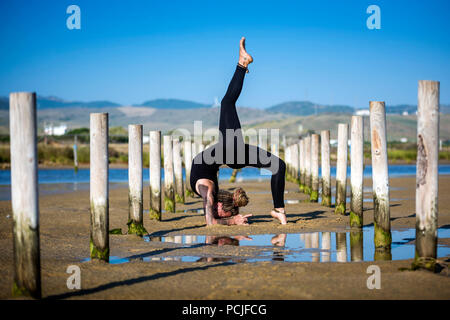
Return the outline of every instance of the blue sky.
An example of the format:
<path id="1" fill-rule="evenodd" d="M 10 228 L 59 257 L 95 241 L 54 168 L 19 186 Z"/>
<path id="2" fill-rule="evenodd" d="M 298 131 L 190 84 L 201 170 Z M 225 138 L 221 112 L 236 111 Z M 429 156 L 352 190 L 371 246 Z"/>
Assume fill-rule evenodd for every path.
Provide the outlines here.
<path id="1" fill-rule="evenodd" d="M 156 98 L 176 98 L 208 103 L 223 96 L 237 61 L 238 43 L 241 36 L 247 36 L 247 49 L 256 60 L 251 66 L 238 105 L 254 107 L 266 107 L 289 100 L 307 100 L 327 104 L 347 104 L 357 107 L 367 107 L 370 100 L 383 100 L 388 104 L 417 103 L 417 80 L 439 80 L 441 84 L 441 103 L 450 103 L 450 1 L 281 1 L 215 1 L 125 1 L 1 0 L 0 5 L 0 35 L 2 42 L 0 53 L 0 95 L 6 96 L 13 91 L 35 91 L 40 95 L 53 95 L 69 100 L 110 100 L 125 104 L 133 104 Z M 67 6 L 77 4 L 81 10 L 81 30 L 70 30 L 66 28 Z M 377 4 L 381 10 L 381 30 L 369 30 L 366 26 L 367 6 Z"/>

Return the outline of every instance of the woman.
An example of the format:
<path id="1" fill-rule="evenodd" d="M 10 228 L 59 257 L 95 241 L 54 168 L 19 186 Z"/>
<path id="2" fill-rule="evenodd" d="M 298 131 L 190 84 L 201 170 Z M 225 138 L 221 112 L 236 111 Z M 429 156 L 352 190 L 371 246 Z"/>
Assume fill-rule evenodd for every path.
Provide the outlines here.
<path id="1" fill-rule="evenodd" d="M 217 175 L 220 165 L 225 164 L 234 169 L 238 169 L 248 166 L 269 169 L 272 173 L 271 188 L 274 207 L 271 211 L 271 216 L 279 220 L 281 224 L 286 224 L 286 218 L 284 206 L 285 164 L 282 160 L 268 152 L 253 145 L 245 144 L 241 131 L 241 127 L 236 108 L 236 102 L 241 92 L 245 75 L 248 71 L 248 65 L 253 62 L 253 58 L 245 50 L 245 37 L 240 40 L 239 61 L 226 93 L 221 103 L 219 126 L 219 142 L 200 153 L 193 159 L 190 182 L 193 190 L 203 198 L 204 211 L 207 225 L 219 224 L 230 225 L 240 225 L 247 224 L 249 215 L 242 216 L 238 212 L 238 208 L 247 205 L 248 199 L 243 188 L 238 188 L 231 194 L 219 189 Z M 228 205 L 224 205 L 224 199 Z"/>

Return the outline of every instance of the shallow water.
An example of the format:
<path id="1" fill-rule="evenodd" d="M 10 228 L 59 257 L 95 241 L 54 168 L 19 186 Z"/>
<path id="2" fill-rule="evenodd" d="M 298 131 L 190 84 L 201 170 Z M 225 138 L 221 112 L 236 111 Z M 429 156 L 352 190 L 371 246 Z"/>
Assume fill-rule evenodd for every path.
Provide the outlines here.
<path id="1" fill-rule="evenodd" d="M 175 250 L 170 250 L 171 254 L 157 254 L 128 257 L 110 257 L 110 264 L 116 264 L 130 262 L 131 260 L 152 261 L 170 261 L 189 262 L 206 261 L 211 262 L 215 261 L 246 262 L 271 261 L 300 262 L 343 262 L 372 261 L 376 260 L 375 251 L 373 240 L 374 234 L 373 226 L 366 226 L 361 232 L 350 230 L 343 232 L 315 232 L 284 234 L 264 234 L 244 236 L 221 236 L 185 235 L 155 237 L 151 236 L 144 237 L 144 241 L 155 243 L 161 242 L 175 246 Z M 386 260 L 398 260 L 414 258 L 415 248 L 414 242 L 415 236 L 415 229 L 403 229 L 399 230 L 392 230 L 391 258 Z M 177 254 L 177 247 L 181 253 L 187 248 L 199 248 L 212 245 L 214 250 L 208 250 L 208 253 L 199 252 L 184 254 Z M 247 251 L 243 256 L 236 251 L 224 250 L 223 246 L 233 246 L 252 249 L 250 256 Z M 438 244 L 437 257 L 445 257 L 450 255 L 450 247 Z M 450 238 L 450 228 L 440 228 L 438 232 L 438 238 Z"/>

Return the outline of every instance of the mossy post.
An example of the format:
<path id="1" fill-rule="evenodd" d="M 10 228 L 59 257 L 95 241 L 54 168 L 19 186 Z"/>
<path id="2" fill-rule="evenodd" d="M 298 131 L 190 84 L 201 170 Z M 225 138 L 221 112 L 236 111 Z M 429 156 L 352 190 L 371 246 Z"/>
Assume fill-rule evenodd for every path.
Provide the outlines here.
<path id="1" fill-rule="evenodd" d="M 90 116 L 90 256 L 92 260 L 96 259 L 109 262 L 109 197 L 108 174 L 109 169 L 108 158 L 108 113 L 91 113 Z"/>
<path id="2" fill-rule="evenodd" d="M 173 163 L 174 167 L 175 185 L 175 199 L 177 203 L 181 203 L 184 204 L 185 200 L 184 189 L 183 176 L 182 167 L 181 144 L 178 138 L 174 138 L 173 141 Z"/>
<path id="3" fill-rule="evenodd" d="M 345 215 L 346 211 L 346 200 L 347 178 L 348 152 L 348 124 L 339 123 L 338 128 L 338 140 L 337 157 L 336 180 L 336 194 L 335 213 L 338 214 Z"/>
<path id="4" fill-rule="evenodd" d="M 234 183 L 236 181 L 236 177 L 238 172 L 240 169 L 233 169 L 233 170 L 230 177 L 229 181 L 230 183 Z"/>
<path id="5" fill-rule="evenodd" d="M 144 236 L 147 232 L 144 227 L 143 222 L 143 125 L 140 125 L 133 124 L 128 126 L 129 139 L 128 144 L 129 148 L 128 157 L 129 198 L 128 232 L 128 234 L 135 234 L 139 236 Z"/>
<path id="6" fill-rule="evenodd" d="M 350 231 L 350 236 L 351 256 L 351 261 L 363 261 L 363 233 L 362 229 L 356 229 L 356 231 Z"/>
<path id="7" fill-rule="evenodd" d="M 389 192 L 388 160 L 387 153 L 387 143 L 386 122 L 385 103 L 378 101 L 370 101 L 370 121 L 371 143 L 372 165 L 373 194 L 374 204 L 374 237 L 376 256 L 381 259 L 389 259 L 391 244 L 390 217 Z"/>
<path id="8" fill-rule="evenodd" d="M 299 148 L 299 170 L 300 174 L 299 181 L 299 190 L 300 192 L 304 192 L 304 183 L 305 177 L 304 160 L 305 156 L 303 155 L 305 154 L 304 147 L 304 139 L 300 139 L 299 144 L 298 142 Z"/>
<path id="9" fill-rule="evenodd" d="M 77 135 L 75 135 L 74 138 L 73 152 L 74 164 L 74 170 L 76 174 L 78 171 L 78 163 L 77 148 L 78 150 L 77 141 Z"/>
<path id="10" fill-rule="evenodd" d="M 347 244 L 346 239 L 347 233 L 345 232 L 336 232 L 336 252 L 337 250 L 336 256 L 337 262 L 347 262 Z"/>
<path id="11" fill-rule="evenodd" d="M 438 169 L 439 147 L 439 114 L 440 92 L 440 83 L 437 81 L 430 81 L 420 80 L 418 86 L 418 114 L 417 137 L 418 150 L 417 155 L 416 196 L 416 239 L 414 268 L 422 268 L 434 271 L 437 254 L 437 232 L 438 210 Z"/>
<path id="12" fill-rule="evenodd" d="M 188 141 L 184 141 L 184 154 L 185 174 L 185 181 L 184 185 L 185 191 L 185 196 L 190 197 L 194 196 L 193 190 L 191 190 L 190 179 L 192 164 L 192 145 L 190 140 L 186 140 Z"/>
<path id="13" fill-rule="evenodd" d="M 330 153 L 330 130 L 322 130 L 321 133 L 321 170 L 322 178 L 321 176 L 322 186 L 322 205 L 327 207 L 331 207 L 331 176 Z"/>
<path id="14" fill-rule="evenodd" d="M 331 253 L 330 254 L 331 246 L 331 233 L 329 232 L 322 232 L 321 245 L 321 250 L 322 248 L 321 254 L 321 258 L 322 262 L 329 262 Z"/>
<path id="15" fill-rule="evenodd" d="M 169 212 L 176 213 L 175 204 L 174 176 L 173 160 L 173 156 L 172 137 L 167 135 L 163 136 L 164 158 L 164 209 Z"/>
<path id="16" fill-rule="evenodd" d="M 317 134 L 312 134 L 311 139 L 311 187 L 310 202 L 318 202 L 319 194 L 319 135 Z"/>
<path id="17" fill-rule="evenodd" d="M 38 299 L 41 298 L 41 276 L 39 230 L 38 170 L 37 165 L 37 135 L 36 112 L 36 93 L 16 92 L 11 94 L 9 99 L 10 105 L 10 146 L 11 168 L 11 199 L 13 219 L 13 243 L 14 271 L 13 296 L 30 296 Z"/>
<path id="18" fill-rule="evenodd" d="M 363 128 L 363 120 L 362 116 L 352 116 L 351 121 L 351 153 L 350 157 L 351 163 L 351 173 L 350 177 L 351 187 L 350 212 L 350 227 L 362 228 L 363 224 L 363 173 L 364 153 L 363 149 L 364 145 Z"/>
<path id="19" fill-rule="evenodd" d="M 299 183 L 299 155 L 298 144 L 293 144 L 292 147 L 292 155 L 291 153 L 292 159 L 293 177 L 293 182 L 295 183 Z"/>
<path id="20" fill-rule="evenodd" d="M 150 131 L 149 136 L 149 173 L 150 185 L 149 189 L 150 193 L 150 201 L 149 212 L 150 218 L 156 220 L 161 221 L 161 204 L 162 200 L 161 187 L 161 131 Z"/>
<path id="21" fill-rule="evenodd" d="M 304 158 L 305 164 L 305 185 L 304 190 L 305 194 L 310 195 L 311 193 L 311 186 L 312 188 L 311 181 L 311 136 L 307 136 L 304 140 L 305 146 L 304 145 L 305 153 L 305 160 Z"/>

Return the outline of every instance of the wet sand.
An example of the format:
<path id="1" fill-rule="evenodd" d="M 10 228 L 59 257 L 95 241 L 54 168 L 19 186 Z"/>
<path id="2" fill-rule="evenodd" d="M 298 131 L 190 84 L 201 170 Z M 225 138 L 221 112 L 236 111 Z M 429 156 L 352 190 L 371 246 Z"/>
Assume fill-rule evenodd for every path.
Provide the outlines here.
<path id="1" fill-rule="evenodd" d="M 399 271 L 411 266 L 412 260 L 352 262 L 345 263 L 287 262 L 273 262 L 231 263 L 227 261 L 206 262 L 150 261 L 134 260 L 128 263 L 114 265 L 100 262 L 80 262 L 89 256 L 89 190 L 81 190 L 77 192 L 40 197 L 40 214 L 42 285 L 43 297 L 71 299 L 450 299 L 449 256 L 438 260 L 444 268 L 437 275 L 426 271 Z M 238 183 L 249 193 L 250 203 L 240 212 L 253 214 L 249 226 L 220 226 L 206 227 L 203 214 L 195 212 L 185 214 L 185 210 L 201 209 L 202 205 L 199 198 L 188 198 L 185 205 L 177 204 L 177 213 L 164 213 L 162 222 L 152 221 L 144 214 L 144 225 L 151 236 L 197 235 L 238 235 L 295 233 L 313 231 L 344 231 L 349 223 L 349 216 L 334 216 L 333 210 L 314 203 L 302 203 L 286 204 L 289 225 L 282 226 L 273 220 L 269 213 L 272 206 L 269 181 Z M 415 177 L 391 178 L 391 198 L 402 200 L 391 201 L 391 219 L 392 229 L 415 228 Z M 0 279 L 0 299 L 10 299 L 13 274 L 11 201 L 0 201 L 0 267 L 3 273 Z M 170 255 L 175 249 L 168 243 L 146 242 L 134 235 L 110 235 L 111 256 L 128 257 L 143 257 L 165 252 Z M 128 214 L 127 188 L 110 189 L 110 229 L 121 228 L 125 233 Z M 439 227 L 450 228 L 450 176 L 441 176 L 439 183 Z M 66 270 L 69 265 L 78 265 L 81 269 L 81 290 L 68 290 L 66 284 L 68 276 Z M 369 290 L 366 285 L 369 276 L 366 272 L 368 265 L 377 264 L 381 270 L 381 290 Z M 297 192 L 297 186 L 287 182 L 285 200 L 304 200 L 307 196 Z M 365 201 L 364 225 L 373 225 L 373 204 Z M 237 252 L 243 256 L 251 253 L 239 247 L 225 246 L 214 249 L 226 252 Z M 144 209 L 148 209 L 148 190 L 144 191 Z M 211 246 L 200 246 L 194 250 L 207 253 Z M 223 184 L 224 189 L 234 188 L 237 184 Z M 450 244 L 450 239 L 440 239 L 441 244 Z M 372 182 L 366 178 L 364 185 L 369 188 Z M 370 198 L 372 194 L 366 193 L 364 198 Z"/>

